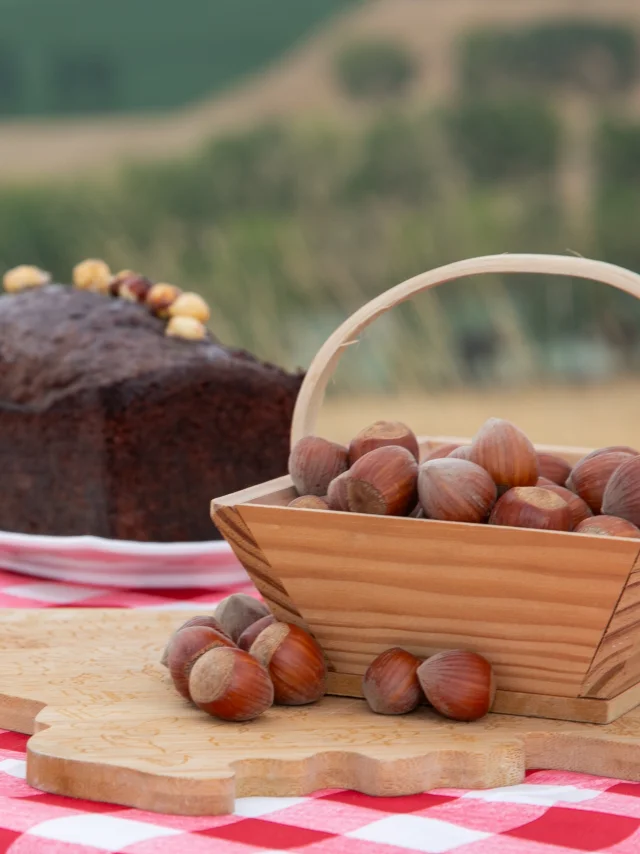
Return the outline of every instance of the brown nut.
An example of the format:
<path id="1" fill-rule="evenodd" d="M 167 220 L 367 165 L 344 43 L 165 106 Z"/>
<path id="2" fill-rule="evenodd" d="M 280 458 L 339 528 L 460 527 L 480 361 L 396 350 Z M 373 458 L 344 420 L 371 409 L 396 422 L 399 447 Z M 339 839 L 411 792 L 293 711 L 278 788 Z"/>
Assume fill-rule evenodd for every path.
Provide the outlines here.
<path id="1" fill-rule="evenodd" d="M 103 294 L 108 294 L 112 276 L 108 265 L 103 261 L 99 259 L 87 259 L 73 266 L 72 279 L 74 286 L 80 289 L 87 290 Z"/>
<path id="2" fill-rule="evenodd" d="M 471 445 L 462 445 L 455 449 L 451 451 L 448 455 L 449 458 L 457 459 L 461 459 L 471 461 Z"/>
<path id="3" fill-rule="evenodd" d="M 47 272 L 35 266 L 27 265 L 19 265 L 5 272 L 3 279 L 3 284 L 4 290 L 8 293 L 17 293 L 32 288 L 41 287 L 51 282 L 51 275 Z"/>
<path id="4" fill-rule="evenodd" d="M 122 279 L 118 288 L 117 296 L 130 302 L 145 303 L 148 294 L 152 287 L 152 282 L 147 277 L 136 275 Z"/>
<path id="5" fill-rule="evenodd" d="M 191 699 L 188 684 L 190 671 L 197 658 L 208 650 L 221 646 L 234 646 L 227 636 L 212 628 L 204 626 L 191 626 L 178 631 L 171 640 L 167 654 L 167 665 L 174 685 L 179 693 L 187 699 Z"/>
<path id="6" fill-rule="evenodd" d="M 582 459 L 583 460 L 589 459 L 593 457 L 612 452 L 619 452 L 626 453 L 632 456 L 636 456 L 640 454 L 639 451 L 629 446 L 623 445 L 615 445 L 613 446 L 606 446 L 592 451 L 585 455 Z"/>
<path id="7" fill-rule="evenodd" d="M 614 516 L 604 515 L 601 515 L 588 518 L 579 523 L 574 529 L 576 533 L 591 534 L 591 535 L 621 537 L 632 538 L 640 538 L 640 529 L 632 523 L 626 520 Z"/>
<path id="8" fill-rule="evenodd" d="M 250 652 L 268 671 L 274 686 L 274 698 L 276 703 L 283 705 L 300 705 L 316 702 L 326 693 L 327 668 L 322 650 L 314 638 L 294 624 L 276 622 L 262 631 L 251 646 Z"/>
<path id="9" fill-rule="evenodd" d="M 291 507 L 307 509 L 324 510 L 329 510 L 329 500 L 325 497 L 310 495 L 303 495 L 292 500 L 287 506 Z"/>
<path id="10" fill-rule="evenodd" d="M 421 505 L 427 518 L 444 521 L 478 523 L 486 520 L 497 498 L 497 487 L 488 472 L 474 463 L 461 459 L 444 458 L 426 461 L 420 465 L 418 476 L 418 492 Z"/>
<path id="11" fill-rule="evenodd" d="M 571 464 L 557 455 L 544 452 L 538 452 L 537 456 L 539 476 L 549 480 L 558 485 L 564 486 L 571 472 L 572 468 Z"/>
<path id="12" fill-rule="evenodd" d="M 593 515 L 591 510 L 584 500 L 567 488 L 556 484 L 543 478 L 539 478 L 536 486 L 550 490 L 565 500 L 569 508 L 571 520 L 572 529 L 575 529 L 578 524 Z"/>
<path id="13" fill-rule="evenodd" d="M 489 518 L 489 524 L 525 528 L 562 531 L 571 531 L 571 514 L 567 502 L 559 495 L 547 488 L 535 487 L 516 487 L 509 490 L 498 499 Z"/>
<path id="14" fill-rule="evenodd" d="M 146 296 L 146 303 L 150 310 L 159 317 L 164 318 L 169 316 L 169 308 L 182 293 L 181 289 L 171 284 L 165 283 L 157 283 L 151 287 Z"/>
<path id="15" fill-rule="evenodd" d="M 633 458 L 629 453 L 618 451 L 611 451 L 583 458 L 575 465 L 567 482 L 567 487 L 582 498 L 589 506 L 593 513 L 600 514 L 604 493 L 609 480 L 616 469 L 625 461 Z M 610 515 L 619 515 L 615 512 Z"/>
<path id="16" fill-rule="evenodd" d="M 613 473 L 605 489 L 602 504 L 602 514 L 616 516 L 626 520 L 640 527 L 640 455 L 627 458 Z"/>
<path id="17" fill-rule="evenodd" d="M 387 650 L 375 658 L 365 672 L 362 683 L 363 695 L 372 711 L 380 714 L 399 715 L 413 711 L 419 704 L 422 694 L 421 688 L 417 677 L 417 669 L 421 662 L 419 658 L 400 648 L 396 647 Z"/>
<path id="18" fill-rule="evenodd" d="M 188 340 L 202 340 L 206 338 L 207 334 L 207 328 L 198 320 L 192 317 L 180 316 L 170 318 L 165 330 L 165 335 L 168 337 L 180 338 Z"/>
<path id="19" fill-rule="evenodd" d="M 348 511 L 347 482 L 349 476 L 349 472 L 345 471 L 337 477 L 333 479 L 329 485 L 327 495 L 328 504 L 330 510 L 339 511 Z"/>
<path id="20" fill-rule="evenodd" d="M 420 462 L 423 463 L 434 459 L 438 459 L 447 457 L 459 448 L 459 444 L 448 443 L 450 444 L 444 444 L 426 451 L 420 458 Z"/>
<path id="21" fill-rule="evenodd" d="M 417 483 L 418 465 L 412 453 L 404 447 L 388 445 L 374 450 L 356 460 L 349 472 L 349 476 L 346 480 L 347 508 L 350 512 L 392 516 L 405 516 L 415 507 L 417 500 Z"/>
<path id="22" fill-rule="evenodd" d="M 245 629 L 239 637 L 237 643 L 238 648 L 249 651 L 253 643 L 261 632 L 270 625 L 276 622 L 276 618 L 272 614 L 268 614 L 253 623 Z"/>
<path id="23" fill-rule="evenodd" d="M 297 491 L 300 495 L 313 495 L 322 496 L 326 495 L 331 481 L 346 470 L 348 466 L 348 458 L 347 449 L 343 446 L 320 437 L 314 436 L 306 436 L 298 441 L 291 450 L 288 461 L 288 470 Z"/>
<path id="24" fill-rule="evenodd" d="M 139 274 L 132 270 L 124 269 L 111 276 L 108 291 L 111 296 L 118 296 L 120 285 L 127 279 L 138 277 Z"/>
<path id="25" fill-rule="evenodd" d="M 537 456 L 534 446 L 522 431 L 504 419 L 490 418 L 480 429 L 471 443 L 470 460 L 488 471 L 501 493 L 514 486 L 533 486 L 539 477 Z"/>
<path id="26" fill-rule="evenodd" d="M 419 682 L 429 702 L 441 714 L 448 718 L 460 721 L 474 721 L 486 715 L 491 709 L 495 696 L 496 686 L 493 670 L 489 662 L 483 657 L 475 653 L 463 650 L 449 650 L 432 655 L 418 667 L 417 674 Z"/>
<path id="27" fill-rule="evenodd" d="M 352 439 L 349 445 L 349 463 L 351 467 L 359 459 L 370 452 L 379 448 L 389 446 L 398 446 L 406 448 L 418 461 L 420 453 L 417 437 L 408 426 L 401 422 L 380 420 L 362 430 Z"/>
<path id="28" fill-rule="evenodd" d="M 210 319 L 210 311 L 208 306 L 204 299 L 198 294 L 189 292 L 183 292 L 172 302 L 168 308 L 168 315 L 171 317 L 190 317 L 199 321 L 204 324 Z"/>
<path id="29" fill-rule="evenodd" d="M 217 606 L 214 613 L 215 618 L 221 625 L 229 637 L 236 642 L 245 629 L 258 620 L 270 614 L 268 606 L 263 602 L 248 594 L 236 593 L 224 598 Z"/>
<path id="30" fill-rule="evenodd" d="M 192 668 L 189 677 L 189 690 L 194 703 L 203 711 L 222 720 L 238 722 L 252 720 L 258 717 L 273 705 L 274 693 L 273 685 L 265 668 L 254 658 L 244 651 L 236 648 L 220 647 L 206 652 L 197 659 Z"/>
<path id="31" fill-rule="evenodd" d="M 223 628 L 220 624 L 213 616 L 207 615 L 202 615 L 191 618 L 185 622 L 173 633 L 168 642 L 163 653 L 160 663 L 166 667 L 168 664 L 168 653 L 171 645 L 176 634 L 186 628 L 193 626 L 203 626 L 212 628 L 224 635 L 227 636 Z"/>

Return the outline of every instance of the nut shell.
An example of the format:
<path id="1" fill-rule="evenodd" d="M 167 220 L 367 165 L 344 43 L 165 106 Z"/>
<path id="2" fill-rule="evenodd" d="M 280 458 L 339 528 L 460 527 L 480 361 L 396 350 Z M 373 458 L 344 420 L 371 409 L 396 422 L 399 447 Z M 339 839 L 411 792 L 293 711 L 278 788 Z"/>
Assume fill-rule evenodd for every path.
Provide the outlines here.
<path id="1" fill-rule="evenodd" d="M 572 465 L 562 458 L 554 454 L 543 452 L 538 452 L 537 455 L 539 477 L 545 478 L 558 485 L 564 486 L 572 470 Z"/>
<path id="2" fill-rule="evenodd" d="M 471 461 L 471 445 L 462 445 L 451 451 L 448 455 L 449 458 L 456 459 L 461 459 Z"/>
<path id="3" fill-rule="evenodd" d="M 242 649 L 248 652 L 260 633 L 266 628 L 276 622 L 276 617 L 270 614 L 256 621 L 246 628 L 239 637 L 237 643 L 238 648 Z"/>
<path id="4" fill-rule="evenodd" d="M 615 471 L 606 486 L 602 503 L 602 514 L 616 516 L 627 520 L 640 528 L 640 456 L 628 457 Z"/>
<path id="5" fill-rule="evenodd" d="M 347 508 L 350 512 L 391 516 L 404 516 L 416 507 L 417 499 L 417 485 L 418 465 L 412 453 L 402 446 L 385 446 L 372 451 L 357 460 L 349 471 L 349 476 L 346 480 Z"/>
<path id="6" fill-rule="evenodd" d="M 176 634 L 186 628 L 193 626 L 203 626 L 214 629 L 224 635 L 228 637 L 222 626 L 213 616 L 207 615 L 202 615 L 191 618 L 185 622 L 177 629 L 172 634 L 166 646 L 160 663 L 166 667 L 168 664 L 168 654 L 169 648 Z"/>
<path id="7" fill-rule="evenodd" d="M 247 594 L 237 593 L 229 596 L 220 601 L 215 609 L 214 616 L 231 639 L 236 642 L 245 629 L 261 618 L 270 615 L 270 610 L 265 603 Z"/>
<path id="8" fill-rule="evenodd" d="M 293 499 L 287 506 L 297 508 L 321 510 L 329 510 L 329 500 L 325 497 L 310 495 L 304 495 Z"/>
<path id="9" fill-rule="evenodd" d="M 165 283 L 157 283 L 151 287 L 146 296 L 146 303 L 153 313 L 162 318 L 169 317 L 169 308 L 182 293 L 181 289 L 171 284 Z"/>
<path id="10" fill-rule="evenodd" d="M 604 493 L 609 480 L 616 469 L 627 460 L 633 458 L 629 453 L 621 451 L 604 452 L 587 456 L 583 458 L 575 465 L 567 482 L 567 487 L 582 498 L 596 515 L 601 511 Z"/>
<path id="11" fill-rule="evenodd" d="M 422 694 L 421 688 L 417 677 L 417 669 L 421 662 L 417 657 L 398 647 L 387 650 L 375 658 L 365 672 L 362 684 L 363 695 L 369 706 L 376 713 L 390 715 L 399 715 L 413 711 L 419 704 Z"/>
<path id="12" fill-rule="evenodd" d="M 349 445 L 349 462 L 351 466 L 359 459 L 372 451 L 382 447 L 391 446 L 398 446 L 406 448 L 414 457 L 416 461 L 420 458 L 420 451 L 417 438 L 411 429 L 405 424 L 401 422 L 380 420 L 361 430 L 351 441 Z"/>
<path id="13" fill-rule="evenodd" d="M 108 295 L 112 276 L 109 266 L 102 259 L 87 259 L 73 266 L 72 277 L 73 284 L 76 288 L 95 292 Z"/>
<path id="14" fill-rule="evenodd" d="M 447 443 L 431 449 L 427 451 L 421 456 L 420 461 L 422 463 L 435 459 L 445 458 L 449 456 L 461 446 L 457 443 Z"/>
<path id="15" fill-rule="evenodd" d="M 471 443 L 470 460 L 489 472 L 501 493 L 515 486 L 534 486 L 539 476 L 537 454 L 532 443 L 522 431 L 511 423 L 502 419 L 490 418 L 480 429 Z"/>
<path id="16" fill-rule="evenodd" d="M 189 691 L 189 674 L 194 663 L 205 651 L 222 646 L 233 646 L 232 641 L 226 636 L 212 628 L 204 626 L 191 626 L 178 631 L 171 640 L 167 652 L 167 665 L 176 690 L 187 699 L 191 699 Z"/>
<path id="17" fill-rule="evenodd" d="M 121 280 L 118 287 L 117 292 L 118 297 L 134 303 L 142 303 L 146 302 L 146 298 L 152 287 L 152 282 L 146 276 L 134 275 Z M 114 284 L 112 279 L 110 287 Z"/>
<path id="18" fill-rule="evenodd" d="M 274 686 L 274 701 L 282 705 L 302 705 L 318 701 L 326 692 L 327 669 L 323 652 L 316 640 L 306 632 L 294 624 L 276 622 L 262 631 L 250 648 L 250 652 L 268 671 Z"/>
<path id="19" fill-rule="evenodd" d="M 481 718 L 490 711 L 495 697 L 495 677 L 490 663 L 483 657 L 473 652 L 462 650 L 449 650 L 432 655 L 418 667 L 417 674 L 419 682 L 429 702 L 441 714 L 450 719 L 461 721 L 472 721 Z"/>
<path id="20" fill-rule="evenodd" d="M 421 464 L 418 475 L 418 492 L 421 505 L 427 518 L 443 521 L 478 523 L 486 520 L 497 498 L 497 488 L 489 473 L 475 463 L 451 457 L 431 460 Z"/>
<path id="21" fill-rule="evenodd" d="M 288 461 L 288 470 L 297 491 L 300 495 L 312 495 L 323 496 L 327 495 L 330 483 L 338 476 L 348 469 L 348 452 L 344 446 L 316 436 L 308 436 L 299 440 L 292 449 Z"/>
<path id="22" fill-rule="evenodd" d="M 593 516 L 592 511 L 582 498 L 565 487 L 556 484 L 549 481 L 545 482 L 541 477 L 536 485 L 549 490 L 558 495 L 565 500 L 569 508 L 571 519 L 571 525 L 574 530 L 578 524 L 584 520 Z"/>
<path id="23" fill-rule="evenodd" d="M 594 535 L 633 538 L 640 538 L 640 529 L 630 522 L 626 520 L 614 516 L 604 515 L 599 515 L 584 520 L 575 528 L 575 532 Z"/>
<path id="24" fill-rule="evenodd" d="M 339 511 L 348 511 L 347 483 L 349 476 L 349 471 L 345 471 L 340 475 L 332 480 L 328 487 L 327 498 L 330 510 Z"/>
<path id="25" fill-rule="evenodd" d="M 525 528 L 562 531 L 570 531 L 572 526 L 571 512 L 567 503 L 564 499 L 549 488 L 535 487 L 516 487 L 509 490 L 498 499 L 490 515 L 489 524 Z"/>
<path id="26" fill-rule="evenodd" d="M 203 323 L 195 318 L 186 316 L 171 317 L 165 328 L 165 334 L 167 337 L 180 338 L 187 340 L 202 340 L 206 338 L 207 334 L 207 330 Z"/>
<path id="27" fill-rule="evenodd" d="M 222 720 L 238 722 L 252 720 L 259 716 L 272 706 L 274 694 L 272 683 L 266 670 L 257 660 L 244 651 L 236 648 L 222 647 L 207 652 L 199 657 L 193 665 L 189 677 L 189 690 L 194 703 L 202 710 Z"/>
<path id="28" fill-rule="evenodd" d="M 40 287 L 51 283 L 51 275 L 47 272 L 35 266 L 27 265 L 19 265 L 5 272 L 3 279 L 3 284 L 4 290 L 8 293 L 17 293 L 30 288 Z"/>
<path id="29" fill-rule="evenodd" d="M 199 321 L 204 324 L 210 319 L 210 311 L 208 306 L 204 299 L 198 294 L 190 292 L 183 292 L 170 304 L 167 310 L 170 317 L 190 317 Z"/>

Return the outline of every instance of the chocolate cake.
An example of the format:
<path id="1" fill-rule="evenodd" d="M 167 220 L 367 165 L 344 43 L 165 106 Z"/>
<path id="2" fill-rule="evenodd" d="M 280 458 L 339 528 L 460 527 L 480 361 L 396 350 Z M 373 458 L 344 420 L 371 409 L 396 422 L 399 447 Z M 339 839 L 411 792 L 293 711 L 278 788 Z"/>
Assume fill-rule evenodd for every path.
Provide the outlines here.
<path id="1" fill-rule="evenodd" d="M 0 296 L 0 467 L 3 475 L 0 496 L 0 529 L 31 534 L 70 535 L 90 534 L 108 538 L 164 542 L 214 539 L 220 536 L 209 518 L 210 499 L 286 474 L 290 423 L 302 376 L 262 363 L 245 351 L 226 349 L 209 336 L 201 341 L 166 336 L 166 322 L 138 303 L 59 285 L 47 285 Z"/>

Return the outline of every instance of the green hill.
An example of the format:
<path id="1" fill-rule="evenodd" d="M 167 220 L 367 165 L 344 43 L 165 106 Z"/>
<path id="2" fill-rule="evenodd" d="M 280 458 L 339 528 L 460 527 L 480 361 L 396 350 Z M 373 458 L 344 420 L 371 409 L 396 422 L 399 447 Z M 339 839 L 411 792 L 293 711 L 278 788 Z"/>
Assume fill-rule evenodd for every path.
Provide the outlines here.
<path id="1" fill-rule="evenodd" d="M 235 0 L 103 0 L 0 0 L 0 117 L 113 112 L 172 108 L 215 93 L 271 62 L 333 14 L 355 4 L 358 0 Z"/>

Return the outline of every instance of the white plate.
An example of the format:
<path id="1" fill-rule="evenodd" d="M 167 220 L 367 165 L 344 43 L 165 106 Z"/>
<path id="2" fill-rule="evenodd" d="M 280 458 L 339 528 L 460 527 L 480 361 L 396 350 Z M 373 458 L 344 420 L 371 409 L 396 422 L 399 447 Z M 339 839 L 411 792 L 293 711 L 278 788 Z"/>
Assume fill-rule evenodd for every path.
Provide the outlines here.
<path id="1" fill-rule="evenodd" d="M 224 540 L 178 543 L 151 543 L 112 540 L 91 536 L 74 536 L 68 537 L 29 535 L 0 531 L 0 567 L 33 576 L 72 583 L 132 588 L 157 588 L 222 587 L 249 582 L 248 575 Z"/>

